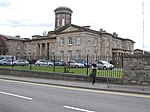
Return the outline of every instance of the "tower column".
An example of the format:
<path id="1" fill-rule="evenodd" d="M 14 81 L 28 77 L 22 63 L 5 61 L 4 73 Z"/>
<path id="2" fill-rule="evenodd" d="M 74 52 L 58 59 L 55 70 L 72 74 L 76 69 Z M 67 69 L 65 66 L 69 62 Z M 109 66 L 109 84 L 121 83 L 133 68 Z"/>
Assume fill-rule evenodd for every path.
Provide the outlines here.
<path id="1" fill-rule="evenodd" d="M 57 30 L 62 27 L 68 24 L 71 24 L 71 16 L 73 11 L 69 8 L 67 7 L 59 7 L 54 10 L 55 14 L 55 30 Z"/>

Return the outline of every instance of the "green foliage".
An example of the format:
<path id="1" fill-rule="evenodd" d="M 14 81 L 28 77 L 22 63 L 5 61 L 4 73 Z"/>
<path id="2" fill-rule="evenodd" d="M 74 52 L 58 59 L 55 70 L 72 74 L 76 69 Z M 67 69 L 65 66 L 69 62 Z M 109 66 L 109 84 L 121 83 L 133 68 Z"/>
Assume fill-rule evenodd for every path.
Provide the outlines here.
<path id="1" fill-rule="evenodd" d="M 2 35 L 0 35 L 0 55 L 5 55 L 8 51 L 8 50 L 5 37 Z"/>

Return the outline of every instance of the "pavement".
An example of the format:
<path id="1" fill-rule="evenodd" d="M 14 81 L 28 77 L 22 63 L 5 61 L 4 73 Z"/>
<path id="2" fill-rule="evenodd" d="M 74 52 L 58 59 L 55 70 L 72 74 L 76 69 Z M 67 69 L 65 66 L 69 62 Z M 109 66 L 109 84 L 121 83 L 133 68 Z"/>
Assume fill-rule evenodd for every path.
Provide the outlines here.
<path id="1" fill-rule="evenodd" d="M 98 90 L 107 91 L 122 92 L 130 93 L 141 94 L 150 95 L 150 87 L 142 88 L 137 87 L 133 86 L 123 86 L 119 85 L 121 86 L 112 85 L 105 83 L 95 83 L 93 86 L 92 82 L 77 81 L 73 81 L 59 80 L 48 79 L 38 78 L 21 77 L 16 76 L 4 75 L 0 75 L 0 79 L 10 80 L 21 81 L 34 83 L 47 84 L 49 85 L 64 86 L 77 88 L 88 89 Z"/>

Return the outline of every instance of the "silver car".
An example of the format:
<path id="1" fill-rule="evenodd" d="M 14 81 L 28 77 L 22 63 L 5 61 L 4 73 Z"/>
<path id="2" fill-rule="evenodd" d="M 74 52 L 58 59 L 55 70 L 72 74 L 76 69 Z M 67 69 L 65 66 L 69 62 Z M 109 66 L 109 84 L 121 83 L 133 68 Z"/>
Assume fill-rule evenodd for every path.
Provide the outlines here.
<path id="1" fill-rule="evenodd" d="M 86 66 L 82 63 L 77 62 L 74 60 L 70 60 L 69 62 L 68 60 L 68 65 L 73 68 L 84 68 Z"/>
<path id="2" fill-rule="evenodd" d="M 13 65 L 17 66 L 15 65 L 21 66 L 25 66 L 29 65 L 29 62 L 27 60 L 21 59 L 17 59 L 19 60 L 15 60 L 13 61 Z"/>
<path id="3" fill-rule="evenodd" d="M 0 64 L 5 65 L 13 65 L 13 61 L 11 60 L 2 60 L 4 61 Z"/>
<path id="4" fill-rule="evenodd" d="M 54 63 L 50 61 L 44 59 L 40 59 L 36 61 L 35 64 L 37 66 L 54 66 Z"/>
<path id="5" fill-rule="evenodd" d="M 114 65 L 109 63 L 109 62 L 101 60 L 100 59 L 97 63 L 97 68 L 99 69 L 110 70 L 114 69 Z"/>

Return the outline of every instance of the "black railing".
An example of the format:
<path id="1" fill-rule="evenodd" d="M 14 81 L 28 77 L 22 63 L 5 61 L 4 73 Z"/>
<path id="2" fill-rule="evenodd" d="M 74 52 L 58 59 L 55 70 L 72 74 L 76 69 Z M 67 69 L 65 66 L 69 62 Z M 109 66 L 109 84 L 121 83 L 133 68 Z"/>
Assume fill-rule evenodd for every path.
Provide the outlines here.
<path id="1" fill-rule="evenodd" d="M 12 69 L 19 69 L 44 72 L 49 72 L 66 73 L 71 75 L 74 74 L 83 75 L 87 76 L 91 73 L 92 69 L 91 68 L 91 64 L 95 61 L 96 61 L 98 65 L 100 60 L 106 61 L 115 66 L 112 68 L 111 69 L 106 67 L 98 68 L 97 75 L 99 77 L 103 77 L 107 78 L 107 82 L 108 86 L 123 86 L 125 85 L 131 87 L 130 85 L 136 85 L 133 87 L 138 87 L 143 88 L 148 87 L 149 89 L 150 81 L 149 75 L 150 73 L 150 57 L 148 56 L 135 56 L 131 55 L 127 56 L 115 56 L 111 57 L 105 56 L 96 56 L 96 59 L 94 56 L 88 55 L 78 58 L 72 56 L 71 58 L 66 57 L 62 57 L 54 55 L 49 57 L 51 58 L 50 59 L 46 59 L 46 57 L 42 57 L 42 59 L 48 60 L 52 62 L 53 64 L 52 66 L 48 65 L 49 66 L 43 65 L 39 66 L 35 64 L 37 60 L 41 59 L 41 57 L 40 56 L 34 57 L 28 57 L 24 56 L 16 57 L 16 61 L 18 59 L 23 59 L 28 61 L 30 63 L 25 66 L 20 66 L 16 64 L 11 64 L 15 62 L 15 60 L 11 60 L 9 65 L 2 63 L 2 60 L 0 60 L 0 67 L 2 67 Z M 70 64 L 71 59 L 72 61 L 76 61 L 84 64 L 84 66 L 79 66 L 81 65 L 75 66 L 73 66 L 71 62 Z M 57 64 L 60 62 L 64 62 L 64 64 Z M 114 83 L 114 79 L 116 80 Z M 113 79 L 113 80 L 110 79 L 114 78 Z"/>
<path id="2" fill-rule="evenodd" d="M 122 62 L 122 57 L 117 57 L 99 56 L 95 57 L 90 55 L 83 56 L 79 58 L 73 57 L 74 56 L 70 57 L 72 58 L 64 57 L 63 58 L 59 56 L 53 55 L 54 56 L 50 56 L 49 55 L 50 59 L 47 59 L 47 57 L 41 57 L 39 56 L 35 57 L 29 56 L 31 57 L 23 56 L 16 57 L 16 60 L 19 59 L 27 60 L 30 63 L 25 66 L 20 66 L 16 64 L 7 64 L 0 63 L 0 66 L 3 67 L 7 67 L 13 69 L 21 69 L 37 71 L 50 72 L 68 73 L 73 74 L 89 75 L 91 72 L 91 64 L 94 62 L 92 61 L 96 61 L 98 62 L 100 60 L 107 61 L 115 66 L 111 69 L 107 68 L 98 68 L 98 70 L 97 75 L 103 77 L 113 77 L 122 78 L 123 75 L 122 70 L 122 66 L 119 65 L 123 65 Z M 36 61 L 40 59 L 45 59 L 43 60 L 51 61 L 53 64 L 53 66 L 44 66 L 42 65 L 36 66 Z M 77 62 L 75 63 L 70 63 L 71 60 Z M 81 63 L 85 65 L 83 66 L 82 66 L 78 63 Z M 15 60 L 12 60 L 12 63 L 14 63 Z M 77 64 L 78 65 L 73 65 L 73 64 Z M 122 64 L 117 64 L 120 63 Z M 60 61 L 60 65 L 59 63 Z M 63 63 L 65 64 L 62 64 Z"/>

